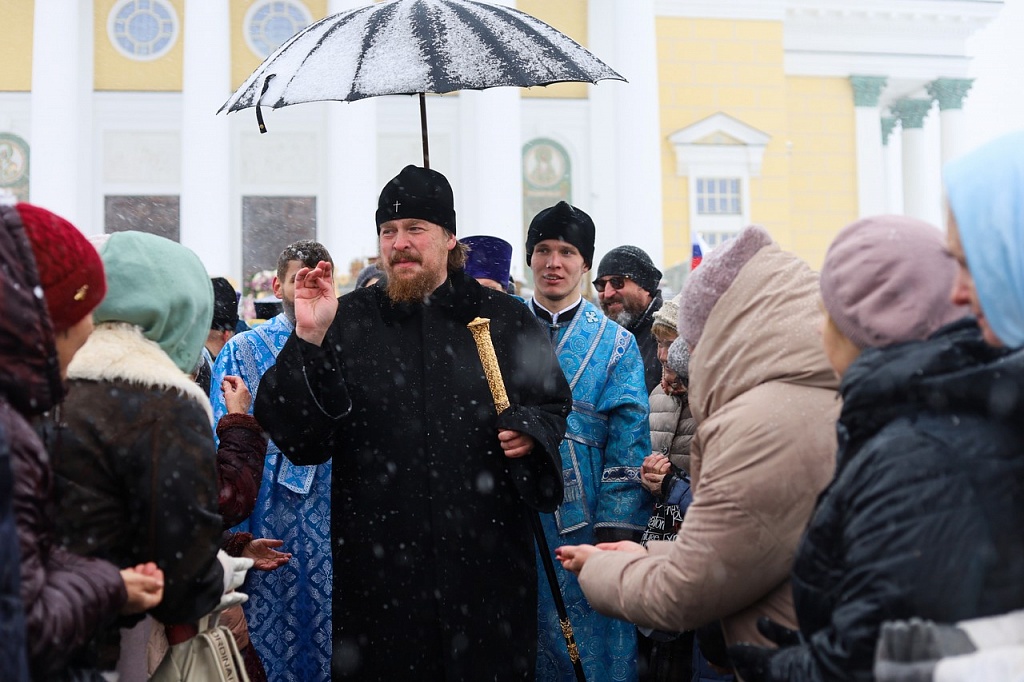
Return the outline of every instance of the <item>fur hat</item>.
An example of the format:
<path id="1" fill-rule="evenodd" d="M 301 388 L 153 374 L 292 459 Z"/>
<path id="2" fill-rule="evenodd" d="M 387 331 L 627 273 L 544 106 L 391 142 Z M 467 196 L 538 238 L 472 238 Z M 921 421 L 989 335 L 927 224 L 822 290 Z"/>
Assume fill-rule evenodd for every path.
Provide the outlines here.
<path id="1" fill-rule="evenodd" d="M 19 203 L 14 207 L 20 217 L 34 254 L 38 275 L 53 328 L 56 333 L 65 331 L 83 319 L 98 306 L 104 297 L 107 287 L 103 264 L 97 251 L 80 230 L 64 219 L 43 208 L 25 203 Z"/>
<path id="2" fill-rule="evenodd" d="M 465 268 L 466 274 L 476 279 L 483 278 L 492 280 L 499 284 L 507 286 L 509 281 L 512 255 L 512 245 L 502 239 L 491 236 L 478 235 L 466 237 L 460 240 L 464 244 L 470 248 Z"/>
<path id="3" fill-rule="evenodd" d="M 439 225 L 452 234 L 456 234 L 456 217 L 452 187 L 445 176 L 434 170 L 408 165 L 394 178 L 385 185 L 380 194 L 376 214 L 377 233 L 384 222 L 400 219 L 420 219 Z"/>
<path id="4" fill-rule="evenodd" d="M 745 228 L 733 239 L 719 246 L 704 257 L 700 265 L 691 272 L 682 289 L 678 329 L 680 335 L 691 348 L 696 346 L 714 306 L 731 285 L 741 270 L 759 250 L 773 242 L 771 236 L 761 227 L 752 225 Z"/>
<path id="5" fill-rule="evenodd" d="M 685 340 L 679 337 L 671 345 L 668 352 L 666 366 L 681 378 L 688 379 L 689 375 L 689 366 L 690 354 Z"/>
<path id="6" fill-rule="evenodd" d="M 602 258 L 597 270 L 596 278 L 617 275 L 628 277 L 644 289 L 653 295 L 658 291 L 662 276 L 662 272 L 656 267 L 648 254 L 636 246 L 624 245 L 611 250 Z"/>
<path id="7" fill-rule="evenodd" d="M 653 322 L 652 327 L 664 327 L 671 330 L 673 333 L 677 333 L 677 329 L 679 312 L 679 306 L 681 299 L 681 294 L 678 294 L 668 301 L 665 301 L 660 309 L 653 314 Z"/>
<path id="8" fill-rule="evenodd" d="M 952 304 L 950 297 L 956 272 L 956 263 L 946 250 L 939 229 L 917 219 L 901 216 L 879 216 L 859 220 L 842 229 L 829 247 L 820 276 L 820 289 L 824 307 L 838 330 L 859 348 L 881 347 L 901 342 L 925 339 L 940 327 L 968 314 L 968 309 Z"/>
<path id="9" fill-rule="evenodd" d="M 124 322 L 139 326 L 146 338 L 157 343 L 182 372 L 190 373 L 195 369 L 211 326 L 213 315 L 213 286 L 204 266 L 195 253 L 174 241 L 148 233 L 128 231 L 114 233 L 102 242 L 99 251 L 108 274 L 108 295 L 94 313 L 95 322 Z"/>
<path id="10" fill-rule="evenodd" d="M 562 201 L 554 206 L 540 211 L 532 220 L 528 231 L 526 245 L 526 255 L 527 265 L 531 264 L 532 253 L 537 243 L 550 239 L 558 239 L 570 243 L 579 250 L 588 269 L 592 265 L 595 237 L 595 226 L 590 216 L 583 211 Z"/>
<path id="11" fill-rule="evenodd" d="M 238 297 L 234 288 L 227 279 L 220 277 L 211 279 L 214 295 L 214 311 L 210 329 L 235 331 L 239 320 L 238 309 Z"/>

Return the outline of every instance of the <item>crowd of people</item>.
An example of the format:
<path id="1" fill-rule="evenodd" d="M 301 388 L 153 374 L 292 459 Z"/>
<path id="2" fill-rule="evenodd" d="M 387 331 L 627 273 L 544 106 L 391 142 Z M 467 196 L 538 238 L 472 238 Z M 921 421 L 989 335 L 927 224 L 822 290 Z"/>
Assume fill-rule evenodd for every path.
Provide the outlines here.
<path id="1" fill-rule="evenodd" d="M 336 297 L 333 260 L 324 245 L 305 240 L 283 246 L 272 285 L 282 313 L 250 329 L 239 317 L 239 297 L 228 280 L 211 278 L 194 252 L 169 240 L 134 230 L 87 238 L 69 222 L 36 205 L 0 205 L 0 645 L 5 680 L 167 680 L 173 652 L 187 650 L 215 617 L 231 631 L 248 680 L 517 680 L 814 682 L 1024 680 L 1024 193 L 1024 132 L 1005 137 L 947 165 L 947 230 L 902 216 L 869 216 L 839 230 L 818 273 L 755 225 L 706 255 L 673 298 L 662 297 L 662 274 L 645 251 L 629 244 L 613 248 L 594 265 L 596 224 L 581 208 L 562 201 L 534 216 L 524 242 L 533 293 L 520 298 L 511 277 L 512 244 L 486 235 L 458 238 L 453 189 L 438 171 L 408 165 L 381 190 L 376 215 L 380 259 L 360 272 L 353 292 Z"/>

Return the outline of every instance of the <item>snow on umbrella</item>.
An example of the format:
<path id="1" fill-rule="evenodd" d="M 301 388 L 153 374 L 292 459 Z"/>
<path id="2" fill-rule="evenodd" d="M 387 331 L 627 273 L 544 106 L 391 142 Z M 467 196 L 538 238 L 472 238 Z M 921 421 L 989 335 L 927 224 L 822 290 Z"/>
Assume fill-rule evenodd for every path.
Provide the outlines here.
<path id="1" fill-rule="evenodd" d="M 297 33 L 268 57 L 217 112 L 229 112 L 255 106 L 261 132 L 265 132 L 260 106 L 276 108 L 299 103 L 330 100 L 351 101 L 382 95 L 419 94 L 425 167 L 429 167 L 424 94 L 505 86 L 531 87 L 561 82 L 596 82 L 603 79 L 626 80 L 574 40 L 536 18 L 512 8 L 471 0 L 392 0 L 323 18 Z"/>

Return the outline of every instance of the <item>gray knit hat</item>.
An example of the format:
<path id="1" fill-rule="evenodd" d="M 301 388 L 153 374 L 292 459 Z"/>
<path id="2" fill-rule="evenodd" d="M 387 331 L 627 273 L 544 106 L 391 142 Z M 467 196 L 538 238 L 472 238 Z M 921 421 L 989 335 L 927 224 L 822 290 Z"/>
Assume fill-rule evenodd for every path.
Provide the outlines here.
<path id="1" fill-rule="evenodd" d="M 881 347 L 901 342 L 925 339 L 942 326 L 970 313 L 967 308 L 954 305 L 950 297 L 956 272 L 956 263 L 946 249 L 939 229 L 925 222 L 905 216 L 878 216 L 860 220 L 843 228 L 829 247 L 820 277 L 820 290 L 824 307 L 838 330 L 859 348 Z"/>
<path id="2" fill-rule="evenodd" d="M 745 228 L 733 239 L 714 249 L 688 277 L 682 289 L 678 328 L 679 335 L 691 348 L 696 346 L 714 306 L 731 285 L 740 271 L 760 249 L 773 243 L 771 236 L 761 227 L 752 225 Z"/>
<path id="3" fill-rule="evenodd" d="M 682 295 L 678 294 L 670 300 L 664 302 L 661 308 L 653 314 L 653 327 L 666 327 L 676 334 L 681 296 Z"/>
<path id="4" fill-rule="evenodd" d="M 690 354 L 685 341 L 680 337 L 675 340 L 671 345 L 668 352 L 666 366 L 683 379 L 688 379 L 689 375 L 689 366 Z"/>

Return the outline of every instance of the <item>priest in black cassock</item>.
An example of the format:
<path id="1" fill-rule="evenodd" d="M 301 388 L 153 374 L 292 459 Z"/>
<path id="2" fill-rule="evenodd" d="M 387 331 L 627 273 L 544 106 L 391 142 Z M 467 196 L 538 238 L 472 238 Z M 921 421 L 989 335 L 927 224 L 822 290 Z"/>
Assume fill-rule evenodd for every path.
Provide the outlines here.
<path id="1" fill-rule="evenodd" d="M 570 391 L 544 331 L 529 310 L 513 297 L 484 288 L 463 272 L 466 250 L 457 242 L 453 195 L 446 177 L 435 171 L 409 165 L 382 189 L 376 214 L 381 262 L 388 284 L 380 283 L 335 299 L 331 264 L 299 270 L 295 282 L 296 330 L 261 383 L 254 415 L 296 465 L 319 464 L 333 457 L 332 523 L 334 564 L 332 670 L 334 679 L 446 681 L 531 680 L 535 666 L 538 579 L 528 510 L 553 512 L 563 498 L 559 449 L 571 403 Z M 476 317 L 490 318 L 491 335 L 511 406 L 498 416 L 473 337 L 465 325 Z"/>

